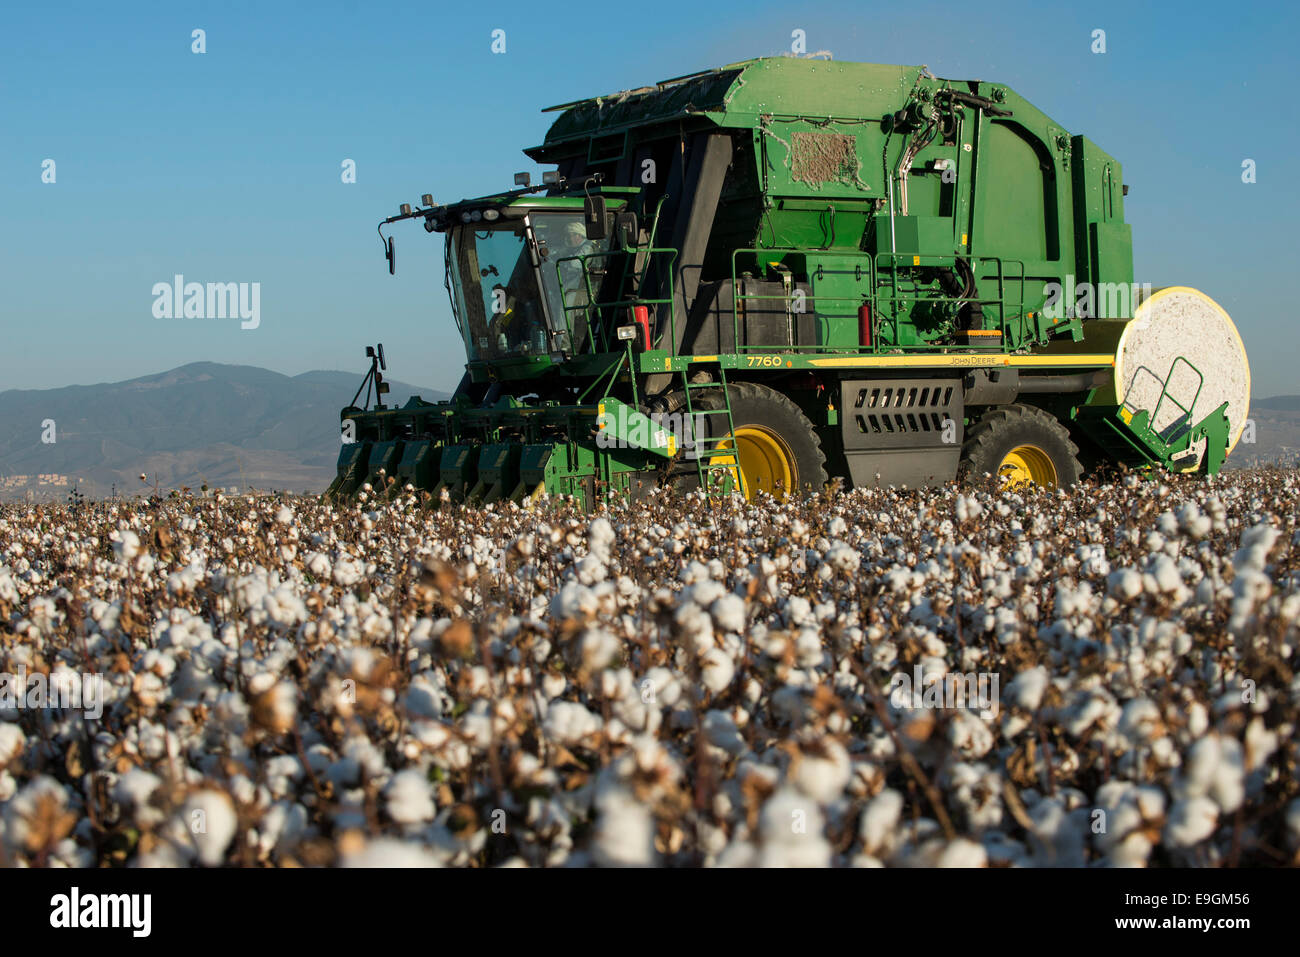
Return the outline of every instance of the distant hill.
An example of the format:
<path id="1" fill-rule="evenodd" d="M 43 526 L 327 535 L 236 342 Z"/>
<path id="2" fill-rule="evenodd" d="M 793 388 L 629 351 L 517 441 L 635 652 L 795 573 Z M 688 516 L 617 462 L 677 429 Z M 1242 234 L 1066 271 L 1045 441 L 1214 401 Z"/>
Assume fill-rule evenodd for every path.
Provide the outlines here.
<path id="1" fill-rule="evenodd" d="M 65 499 L 74 486 L 90 497 L 143 490 L 139 475 L 145 472 L 150 489 L 156 482 L 164 489 L 201 486 L 322 491 L 332 478 L 338 449 L 338 411 L 352 399 L 363 375 L 354 372 L 318 371 L 289 376 L 257 367 L 198 362 L 158 374 L 122 382 L 41 390 L 0 391 L 0 501 L 32 497 L 37 500 Z M 447 392 L 392 381 L 388 402 L 401 404 L 414 394 L 430 401 L 448 398 Z M 46 420 L 54 421 L 55 443 L 41 442 Z"/>
<path id="2" fill-rule="evenodd" d="M 1300 395 L 1281 395 L 1272 397 L 1251 399 L 1249 418 L 1254 424 L 1254 443 L 1249 443 L 1244 435 L 1227 461 L 1226 468 L 1240 468 L 1261 465 L 1300 466 Z"/>
<path id="3" fill-rule="evenodd" d="M 1252 406 L 1257 409 L 1281 411 L 1300 411 L 1300 395 L 1282 395 L 1253 401 Z"/>

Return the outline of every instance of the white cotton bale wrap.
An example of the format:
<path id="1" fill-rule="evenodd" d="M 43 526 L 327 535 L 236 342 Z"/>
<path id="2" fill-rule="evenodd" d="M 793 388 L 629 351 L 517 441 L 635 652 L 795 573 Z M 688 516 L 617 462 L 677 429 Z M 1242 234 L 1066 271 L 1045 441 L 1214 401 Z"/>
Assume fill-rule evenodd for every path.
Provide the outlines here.
<path id="1" fill-rule="evenodd" d="M 1154 291 L 1139 304 L 1131 321 L 1127 323 L 1117 345 L 1114 372 L 1117 401 L 1135 411 L 1144 410 L 1154 414 L 1167 379 L 1166 397 L 1151 425 L 1157 433 L 1163 434 L 1184 414 L 1172 400 L 1191 408 L 1193 426 L 1226 400 L 1229 425 L 1229 452 L 1234 447 L 1244 430 L 1249 407 L 1250 381 L 1248 359 L 1240 336 L 1228 313 L 1206 294 L 1188 287 L 1168 287 Z M 1204 440 L 1192 445 L 1198 464 L 1203 454 Z M 1202 374 L 1203 384 L 1188 363 Z"/>

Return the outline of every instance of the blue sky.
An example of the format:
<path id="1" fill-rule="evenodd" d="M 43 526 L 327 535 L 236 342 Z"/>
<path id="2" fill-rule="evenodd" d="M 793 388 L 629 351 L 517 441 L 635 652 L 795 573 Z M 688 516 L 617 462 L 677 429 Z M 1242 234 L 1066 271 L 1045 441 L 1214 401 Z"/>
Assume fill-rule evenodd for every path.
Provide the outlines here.
<path id="1" fill-rule="evenodd" d="M 1284 3 L 1098 3 L 1045 9 L 1042 3 L 716 3 L 517 4 L 171 3 L 6 4 L 0 28 L 0 390 L 120 380 L 200 360 L 256 364 L 292 374 L 319 368 L 362 369 L 362 346 L 382 339 L 394 378 L 450 389 L 458 381 L 464 358 L 442 287 L 441 241 L 410 225 L 398 231 L 398 275 L 388 276 L 374 225 L 424 192 L 443 202 L 509 187 L 513 171 L 538 169 L 519 152 L 545 138 L 546 106 L 789 49 L 792 29 L 806 30 L 808 50 L 829 49 L 836 59 L 928 65 L 938 76 L 1005 81 L 1071 131 L 1084 133 L 1124 163 L 1137 281 L 1201 287 L 1234 315 L 1250 354 L 1256 396 L 1300 392 L 1300 320 L 1285 289 L 1294 282 L 1300 202 L 1292 163 L 1300 151 L 1294 111 L 1296 6 Z M 261 325 L 244 331 L 237 320 L 155 319 L 151 288 L 179 273 L 196 282 L 261 282 Z M 1257 163 L 1257 183 L 1243 184 L 1240 164 L 1248 157 Z M 1093 29 L 1105 29 L 1107 53 L 1091 53 Z M 491 53 L 491 33 L 506 30 L 506 54 Z M 206 30 L 206 54 L 190 52 L 195 28 Z M 56 160 L 56 183 L 41 183 L 43 160 Z M 357 183 L 339 179 L 343 160 L 356 161 Z"/>

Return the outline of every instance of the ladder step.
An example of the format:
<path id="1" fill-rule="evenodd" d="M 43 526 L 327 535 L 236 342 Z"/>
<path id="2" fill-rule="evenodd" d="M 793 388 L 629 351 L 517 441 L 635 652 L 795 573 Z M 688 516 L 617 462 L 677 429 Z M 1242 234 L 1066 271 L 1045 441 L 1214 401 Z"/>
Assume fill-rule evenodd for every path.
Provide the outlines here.
<path id="1" fill-rule="evenodd" d="M 692 415 L 709 416 L 725 416 L 727 431 L 723 436 L 711 436 L 695 440 L 693 452 L 701 486 L 707 489 L 719 483 L 718 473 L 724 473 L 733 487 L 739 487 L 738 453 L 733 443 L 734 423 L 725 368 L 715 360 L 719 377 L 715 380 L 700 382 L 691 382 L 686 372 L 682 372 L 686 412 Z M 723 408 L 696 410 L 691 401 L 691 393 L 702 390 L 720 390 L 724 401 Z"/>

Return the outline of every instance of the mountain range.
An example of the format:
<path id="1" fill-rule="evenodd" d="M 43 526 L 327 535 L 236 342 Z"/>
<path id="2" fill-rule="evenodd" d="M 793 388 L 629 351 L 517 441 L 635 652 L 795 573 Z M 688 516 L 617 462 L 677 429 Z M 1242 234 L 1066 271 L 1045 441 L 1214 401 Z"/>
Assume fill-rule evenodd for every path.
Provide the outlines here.
<path id="1" fill-rule="evenodd" d="M 333 477 L 339 445 L 338 412 L 352 399 L 363 375 L 337 371 L 316 371 L 290 376 L 251 366 L 198 362 L 157 374 L 115 383 L 0 392 L 0 499 L 64 500 L 75 489 L 90 498 L 188 486 L 321 492 Z M 389 404 L 401 404 L 414 394 L 432 402 L 449 396 L 446 392 L 390 380 Z"/>

